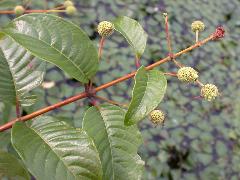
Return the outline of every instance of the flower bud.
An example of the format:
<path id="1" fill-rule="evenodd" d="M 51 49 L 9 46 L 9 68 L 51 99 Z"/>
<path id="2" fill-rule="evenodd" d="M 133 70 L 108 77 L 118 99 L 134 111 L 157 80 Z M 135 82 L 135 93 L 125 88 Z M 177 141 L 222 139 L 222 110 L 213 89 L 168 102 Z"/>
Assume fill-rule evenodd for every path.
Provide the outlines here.
<path id="1" fill-rule="evenodd" d="M 14 10 L 15 14 L 19 16 L 20 15 L 21 15 L 25 12 L 25 8 L 24 10 L 23 6 L 19 6 L 21 5 L 17 6 L 14 8 Z"/>
<path id="2" fill-rule="evenodd" d="M 69 0 L 68 0 L 64 2 L 64 7 L 66 7 L 66 8 L 70 6 L 74 6 L 73 2 Z"/>
<path id="3" fill-rule="evenodd" d="M 77 11 L 77 9 L 73 6 L 68 6 L 66 9 L 66 13 L 69 15 L 74 15 Z"/>

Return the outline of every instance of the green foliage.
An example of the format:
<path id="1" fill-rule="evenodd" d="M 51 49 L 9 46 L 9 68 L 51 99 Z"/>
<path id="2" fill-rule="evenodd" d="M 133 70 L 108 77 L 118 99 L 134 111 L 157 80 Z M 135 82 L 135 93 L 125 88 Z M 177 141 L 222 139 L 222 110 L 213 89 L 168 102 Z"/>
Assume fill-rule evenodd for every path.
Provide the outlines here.
<path id="1" fill-rule="evenodd" d="M 98 68 L 98 63 L 97 52 L 94 46 L 85 33 L 78 27 L 72 23 L 65 20 L 56 16 L 43 14 L 29 14 L 17 18 L 3 30 L 4 33 L 14 39 L 18 43 L 29 51 L 34 55 L 44 60 L 52 63 L 56 65 L 67 73 L 74 78 L 84 83 L 87 83 L 91 77 L 95 74 Z"/>
<path id="2" fill-rule="evenodd" d="M 141 179 L 143 167 L 144 163 L 143 162 L 137 153 L 138 147 L 142 142 L 141 135 L 136 126 L 125 127 L 123 122 L 125 111 L 120 108 L 116 106 L 110 105 L 102 105 L 99 107 L 91 107 L 86 113 L 84 117 L 83 125 L 83 129 L 86 130 L 89 135 L 93 139 L 96 146 L 98 150 L 101 161 L 103 172 L 103 179 L 111 179 L 126 180 Z"/>
<path id="3" fill-rule="evenodd" d="M 140 24 L 135 20 L 125 16 L 123 16 L 118 18 L 113 22 L 116 30 L 122 34 L 131 46 L 133 49 L 137 57 L 140 58 L 144 52 L 146 46 L 147 40 L 147 35 L 146 33 Z"/>
<path id="4" fill-rule="evenodd" d="M 150 70 L 148 73 L 143 66 L 137 72 L 136 76 L 135 77 L 135 83 L 132 96 L 132 99 L 125 117 L 125 125 L 131 125 L 136 123 L 143 119 L 152 111 L 159 105 L 164 96 L 167 86 L 167 81 L 163 73 L 157 70 Z"/>
<path id="5" fill-rule="evenodd" d="M 23 180 L 30 180 L 30 176 L 29 176 L 28 172 L 19 160 L 15 158 L 12 154 L 2 151 L 0 151 L 0 179 L 6 179 L 4 178 Z"/>
<path id="6" fill-rule="evenodd" d="M 30 171 L 37 179 L 41 180 L 68 179 L 68 180 L 75 179 L 101 179 L 101 172 L 100 161 L 95 147 L 92 142 L 92 141 L 84 131 L 80 129 L 76 129 L 63 122 L 50 117 L 39 117 L 33 121 L 32 125 L 28 126 L 21 122 L 15 124 L 12 130 L 12 144 Z"/>
<path id="7" fill-rule="evenodd" d="M 27 106 L 33 104 L 36 99 L 36 97 L 32 95 L 29 95 L 29 91 L 30 91 L 39 86 L 43 80 L 45 69 L 45 63 L 36 58 L 29 53 L 23 48 L 9 38 L 5 37 L 0 40 L 0 70 L 1 68 L 0 75 L 0 100 L 6 103 L 15 104 L 17 99 L 23 106 Z"/>
<path id="8" fill-rule="evenodd" d="M 133 0 L 121 1 L 107 1 L 91 0 L 89 1 L 74 1 L 79 10 L 78 14 L 71 19 L 85 30 L 97 44 L 98 39 L 95 35 L 96 23 L 101 19 L 115 19 L 117 15 L 127 15 L 141 23 L 149 35 L 148 44 L 141 62 L 145 65 L 166 56 L 168 52 L 165 37 L 162 12 L 168 12 L 174 52 L 192 44 L 194 40 L 194 35 L 190 30 L 190 25 L 192 21 L 200 19 L 206 24 L 206 30 L 200 34 L 200 39 L 213 32 L 215 27 L 220 24 L 224 25 L 228 33 L 222 42 L 211 43 L 187 56 L 179 57 L 182 62 L 195 67 L 201 72 L 201 80 L 211 80 L 218 84 L 222 96 L 213 103 L 204 103 L 191 97 L 199 95 L 199 90 L 193 86 L 180 84 L 173 78 L 168 79 L 169 88 L 164 99 L 164 106 L 161 106 L 167 114 L 165 129 L 153 128 L 147 121 L 143 121 L 140 125 L 144 140 L 144 144 L 140 150 L 140 155 L 146 162 L 146 170 L 143 177 L 150 180 L 159 179 L 190 179 L 239 179 L 240 175 L 239 132 L 239 96 L 239 70 L 240 66 L 238 62 L 240 49 L 238 45 L 239 37 L 239 0 L 231 0 L 227 2 L 223 0 L 215 1 L 196 1 L 188 0 L 170 1 L 144 0 L 136 4 Z M 99 72 L 95 79 L 97 85 L 107 82 L 129 72 L 133 68 L 134 62 L 131 50 L 127 48 L 121 37 L 115 32 L 106 43 Z M 57 86 L 47 89 L 38 89 L 34 91 L 46 100 L 40 101 L 29 108 L 24 108 L 28 113 L 48 105 L 55 103 L 60 100 L 83 91 L 83 87 L 73 80 L 68 75 L 48 64 L 48 72 L 45 80 L 55 82 Z M 76 127 L 80 127 L 84 109 L 81 105 L 89 103 L 86 101 L 82 101 L 64 107 L 50 113 L 51 115 L 60 116 Z M 131 89 L 131 80 L 98 93 L 119 102 L 127 103 L 130 99 Z M 190 152 L 183 162 L 176 161 L 181 167 L 168 164 L 169 157 L 183 157 L 186 152 Z M 40 9 L 44 7 L 43 1 L 32 1 L 30 7 Z M 13 17 L 0 15 L 1 26 Z M 61 0 L 49 1 L 49 7 L 55 7 L 57 1 L 62 4 Z M 163 64 L 161 68 L 174 70 L 171 64 Z M 169 146 L 177 149 L 177 156 L 169 150 Z M 0 107 L 0 117 L 4 111 Z M 0 147 L 2 142 L 0 133 Z"/>

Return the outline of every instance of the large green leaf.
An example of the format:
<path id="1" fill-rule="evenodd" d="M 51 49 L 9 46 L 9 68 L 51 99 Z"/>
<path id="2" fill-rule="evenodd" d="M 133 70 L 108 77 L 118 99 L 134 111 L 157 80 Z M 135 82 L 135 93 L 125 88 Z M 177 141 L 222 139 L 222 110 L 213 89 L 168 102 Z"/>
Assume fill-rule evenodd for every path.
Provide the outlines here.
<path id="1" fill-rule="evenodd" d="M 153 110 L 157 107 L 163 98 L 166 91 L 167 85 L 167 81 L 164 75 L 164 74 L 157 70 L 154 70 L 146 71 L 144 67 L 141 67 L 137 72 L 135 76 L 135 83 L 132 96 L 132 99 L 125 117 L 124 121 L 125 125 L 130 125 L 134 124 L 138 122 L 144 118 Z"/>
<path id="2" fill-rule="evenodd" d="M 9 132 L 1 132 L 0 135 L 0 149 L 5 150 L 7 151 L 9 146 L 11 143 L 11 137 Z"/>
<path id="3" fill-rule="evenodd" d="M 93 144 L 93 142 L 86 133 L 86 132 L 80 129 L 76 129 L 63 122 L 50 117 L 39 117 L 33 121 L 32 125 L 28 126 L 21 122 L 14 124 L 12 131 L 12 144 L 32 174 L 39 180 L 88 180 L 101 179 L 102 174 L 99 156 L 98 156 L 96 148 Z"/>
<path id="4" fill-rule="evenodd" d="M 136 126 L 132 126 L 128 127 L 124 126 L 124 118 L 125 112 L 120 108 L 116 106 L 110 105 L 103 105 L 99 107 L 91 107 L 86 113 L 84 117 L 83 124 L 83 129 L 87 131 L 88 135 L 93 139 L 99 153 L 102 165 L 103 173 L 103 179 L 120 180 L 134 180 L 141 179 L 142 172 L 143 168 L 143 162 L 137 153 L 138 147 L 142 142 L 141 139 L 141 135 Z"/>
<path id="5" fill-rule="evenodd" d="M 8 122 L 12 114 L 13 105 L 11 104 L 4 103 L 0 103 L 0 116 L 1 122 L 0 120 L 0 125 L 4 124 Z M 14 116 L 15 118 L 15 114 L 14 112 Z"/>
<path id="6" fill-rule="evenodd" d="M 17 18 L 4 29 L 3 32 L 12 38 L 18 43 L 28 50 L 34 55 L 42 59 L 52 63 L 56 65 L 67 73 L 74 78 L 86 84 L 90 78 L 95 74 L 98 68 L 98 61 L 97 52 L 93 44 L 90 40 L 88 36 L 77 26 L 72 23 L 61 18 L 53 15 L 45 14 L 28 14 Z"/>
<path id="7" fill-rule="evenodd" d="M 4 102 L 14 104 L 16 103 L 16 99 L 18 99 L 22 105 L 31 105 L 34 101 L 35 97 L 29 95 L 29 91 L 30 91 L 40 85 L 43 79 L 45 68 L 45 62 L 41 61 L 32 55 L 19 45 L 8 37 L 3 37 L 0 41 L 0 99 Z"/>
<path id="8" fill-rule="evenodd" d="M 6 179 L 6 178 L 18 180 L 26 180 L 30 179 L 29 173 L 27 171 L 24 167 L 22 163 L 12 155 L 6 152 L 0 150 L 0 179 Z"/>
<path id="9" fill-rule="evenodd" d="M 140 24 L 135 20 L 125 16 L 122 16 L 113 21 L 116 30 L 122 34 L 131 46 L 139 59 L 141 55 L 142 55 L 145 49 L 147 40 L 147 35 L 146 33 Z"/>

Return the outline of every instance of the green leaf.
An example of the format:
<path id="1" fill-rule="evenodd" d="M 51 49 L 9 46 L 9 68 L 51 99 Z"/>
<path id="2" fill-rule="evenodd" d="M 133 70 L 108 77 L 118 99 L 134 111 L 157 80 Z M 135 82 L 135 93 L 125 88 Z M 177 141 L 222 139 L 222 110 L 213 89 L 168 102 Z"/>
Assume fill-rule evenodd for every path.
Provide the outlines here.
<path id="1" fill-rule="evenodd" d="M 12 104 L 4 103 L 5 104 L 0 104 L 0 116 L 1 122 L 0 120 L 0 125 L 7 123 L 11 116 L 13 107 Z"/>
<path id="2" fill-rule="evenodd" d="M 3 32 L 12 38 L 21 45 L 37 57 L 54 64 L 66 72 L 71 76 L 76 79 L 86 84 L 96 72 L 98 68 L 98 61 L 97 52 L 93 44 L 90 40 L 88 36 L 77 26 L 72 23 L 61 18 L 53 15 L 43 14 L 28 14 L 17 18 L 4 29 Z"/>
<path id="3" fill-rule="evenodd" d="M 5 37 L 0 40 L 0 67 L 1 71 L 0 72 L 0 100 L 7 103 L 15 104 L 17 98 L 21 104 L 26 106 L 33 104 L 34 101 L 28 102 L 27 101 L 29 98 L 29 91 L 30 91 L 40 85 L 42 81 L 44 76 L 45 66 L 46 63 L 41 61 L 33 56 L 29 53 L 23 48 L 8 37 Z"/>
<path id="4" fill-rule="evenodd" d="M 140 57 L 144 52 L 146 45 L 147 39 L 147 35 L 146 33 L 140 24 L 135 20 L 125 16 L 122 16 L 113 21 L 115 28 L 118 32 L 122 34 L 133 49 L 137 57 L 140 58 Z"/>
<path id="5" fill-rule="evenodd" d="M 142 172 L 143 168 L 143 162 L 137 153 L 138 147 L 142 142 L 141 135 L 136 126 L 125 127 L 123 122 L 125 113 L 122 109 L 116 106 L 110 105 L 102 105 L 99 107 L 92 107 L 88 109 L 84 117 L 83 124 L 83 129 L 87 131 L 88 135 L 93 139 L 96 146 L 98 150 L 100 156 L 103 172 L 103 179 L 133 180 L 137 179 L 141 179 Z"/>
<path id="6" fill-rule="evenodd" d="M 0 135 L 0 149 L 2 150 L 6 150 L 7 151 L 9 146 L 11 142 L 11 137 L 9 132 L 1 132 Z"/>
<path id="7" fill-rule="evenodd" d="M 136 123 L 143 119 L 152 111 L 157 107 L 163 98 L 166 91 L 167 85 L 167 81 L 163 73 L 157 70 L 151 70 L 147 72 L 144 67 L 141 67 L 137 72 L 135 76 L 135 83 L 132 96 L 132 100 L 131 101 L 127 112 L 124 121 L 125 125 L 131 125 Z"/>
<path id="8" fill-rule="evenodd" d="M 9 179 L 25 180 L 29 180 L 30 178 L 28 171 L 25 169 L 22 163 L 12 155 L 6 152 L 0 150 L 0 179 L 11 178 Z"/>
<path id="9" fill-rule="evenodd" d="M 86 132 L 80 129 L 76 129 L 63 122 L 50 117 L 43 116 L 35 119 L 30 127 L 21 122 L 15 123 L 12 130 L 12 144 L 32 174 L 39 180 L 73 180 L 80 179 L 78 180 L 91 179 L 101 179 L 102 174 L 101 169 L 100 160 L 93 142 L 86 133 Z"/>

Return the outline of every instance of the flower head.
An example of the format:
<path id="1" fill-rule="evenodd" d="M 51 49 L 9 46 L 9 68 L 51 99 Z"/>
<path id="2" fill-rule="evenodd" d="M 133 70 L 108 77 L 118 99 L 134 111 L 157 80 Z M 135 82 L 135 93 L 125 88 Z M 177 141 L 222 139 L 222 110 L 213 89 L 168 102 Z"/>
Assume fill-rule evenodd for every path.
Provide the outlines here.
<path id="1" fill-rule="evenodd" d="M 165 117 L 164 113 L 160 110 L 154 110 L 150 113 L 151 121 L 152 123 L 158 125 L 159 124 L 163 124 L 165 119 Z"/>
<path id="2" fill-rule="evenodd" d="M 179 69 L 177 75 L 177 76 L 180 81 L 189 82 L 193 82 L 197 80 L 198 76 L 198 72 L 191 67 L 183 67 Z"/>
<path id="3" fill-rule="evenodd" d="M 217 86 L 216 86 L 213 84 L 208 84 L 204 85 L 201 89 L 201 96 L 205 99 L 209 101 L 211 101 L 215 99 L 219 94 Z"/>
<path id="4" fill-rule="evenodd" d="M 99 34 L 103 37 L 110 36 L 114 31 L 114 24 L 110 22 L 106 21 L 101 21 L 103 22 L 100 22 L 97 28 Z"/>
<path id="5" fill-rule="evenodd" d="M 203 22 L 201 21 L 195 21 L 191 24 L 191 28 L 193 32 L 199 31 L 203 31 L 205 28 L 205 26 Z"/>

